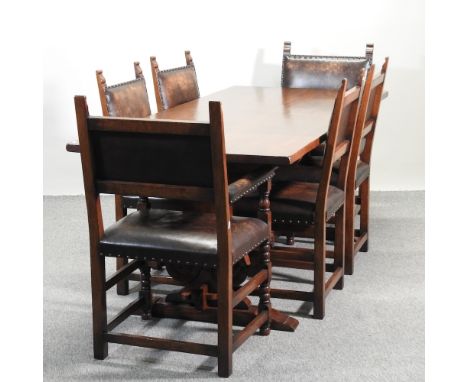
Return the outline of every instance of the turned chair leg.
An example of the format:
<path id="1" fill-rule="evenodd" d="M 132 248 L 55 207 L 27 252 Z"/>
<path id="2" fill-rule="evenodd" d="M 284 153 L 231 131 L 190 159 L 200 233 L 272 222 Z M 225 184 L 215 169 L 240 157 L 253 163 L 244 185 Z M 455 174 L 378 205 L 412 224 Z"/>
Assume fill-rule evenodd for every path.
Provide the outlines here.
<path id="1" fill-rule="evenodd" d="M 346 204 L 341 207 L 338 210 L 335 214 L 335 229 L 334 252 L 334 263 L 335 269 L 345 267 L 345 212 Z M 344 286 L 344 276 L 342 276 L 340 280 L 335 284 L 334 289 L 342 290 Z"/>
<path id="2" fill-rule="evenodd" d="M 122 196 L 118 195 L 115 195 L 115 214 L 116 222 L 122 218 L 127 215 L 127 210 L 124 206 Z M 126 279 L 117 283 L 117 295 L 129 295 L 129 281 Z M 129 263 L 127 258 L 116 258 L 116 270 L 118 270 Z"/>
<path id="3" fill-rule="evenodd" d="M 286 237 L 286 244 L 290 246 L 293 246 L 295 243 L 295 235 L 293 234 L 288 234 Z"/>
<path id="4" fill-rule="evenodd" d="M 360 235 L 367 233 L 367 239 L 359 251 L 363 252 L 367 252 L 369 247 L 369 214 L 370 192 L 370 179 L 369 177 L 359 186 L 359 193 L 361 202 L 360 225 Z"/>
<path id="5" fill-rule="evenodd" d="M 270 288 L 270 284 L 272 276 L 272 267 L 270 259 L 270 246 L 267 240 L 261 247 L 263 267 L 267 270 L 268 276 L 266 280 L 260 285 L 259 292 L 259 311 L 268 311 L 268 320 L 260 328 L 259 334 L 265 336 L 270 334 L 271 314 Z"/>
<path id="6" fill-rule="evenodd" d="M 140 268 L 141 276 L 141 283 L 140 298 L 144 300 L 143 308 L 142 319 L 147 320 L 151 319 L 151 308 L 152 304 L 151 287 L 151 273 L 149 265 L 145 262 Z"/>
<path id="7" fill-rule="evenodd" d="M 104 340 L 104 335 L 107 330 L 107 317 L 106 294 L 105 283 L 106 279 L 105 272 L 105 257 L 98 254 L 96 249 L 91 248 L 91 272 L 92 294 L 93 331 L 93 339 L 94 359 L 104 360 L 108 354 L 108 342 Z"/>

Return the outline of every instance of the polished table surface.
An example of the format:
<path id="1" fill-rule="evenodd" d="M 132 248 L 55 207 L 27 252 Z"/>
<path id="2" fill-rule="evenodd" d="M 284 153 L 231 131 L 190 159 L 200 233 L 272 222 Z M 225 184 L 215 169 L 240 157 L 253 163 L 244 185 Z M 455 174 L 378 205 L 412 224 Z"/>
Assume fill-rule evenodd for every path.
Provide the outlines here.
<path id="1" fill-rule="evenodd" d="M 221 101 L 223 110 L 227 160 L 232 163 L 251 163 L 277 165 L 286 165 L 294 163 L 303 157 L 303 155 L 317 146 L 326 138 L 337 90 L 301 89 L 273 87 L 234 86 L 156 114 L 149 118 L 206 122 L 209 120 L 208 107 L 208 101 Z M 79 144 L 75 142 L 67 144 L 67 150 L 71 152 L 79 152 Z M 388 93 L 384 91 L 383 98 L 387 97 Z"/>
<path id="2" fill-rule="evenodd" d="M 151 118 L 184 120 L 205 122 L 209 120 L 208 109 L 208 101 L 221 101 L 223 109 L 226 147 L 227 158 L 229 162 L 245 163 L 256 163 L 277 165 L 294 163 L 306 153 L 318 145 L 326 136 L 333 108 L 336 91 L 322 90 L 251 87 L 235 86 L 153 115 Z M 71 143 L 66 146 L 68 151 L 79 152 L 79 143 Z"/>

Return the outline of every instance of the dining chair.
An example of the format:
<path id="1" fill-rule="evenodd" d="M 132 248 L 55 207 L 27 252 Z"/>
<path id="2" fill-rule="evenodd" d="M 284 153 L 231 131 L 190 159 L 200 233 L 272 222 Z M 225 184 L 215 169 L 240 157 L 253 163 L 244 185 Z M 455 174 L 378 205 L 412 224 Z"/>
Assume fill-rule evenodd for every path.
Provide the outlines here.
<path id="1" fill-rule="evenodd" d="M 389 58 L 387 57 L 384 62 L 379 76 L 373 79 L 374 69 L 368 74 L 369 79 L 366 83 L 365 91 L 369 93 L 364 98 L 364 103 L 360 109 L 357 122 L 356 137 L 351 153 L 351 161 L 354 165 L 350 169 L 348 176 L 348 184 L 349 190 L 347 198 L 348 207 L 346 219 L 346 238 L 345 251 L 346 263 L 345 272 L 350 275 L 354 273 L 354 258 L 359 251 L 367 252 L 369 247 L 369 218 L 370 196 L 370 179 L 371 157 L 376 125 L 378 117 L 386 76 L 388 66 Z M 359 228 L 355 231 L 354 224 L 354 216 L 359 214 Z M 355 189 L 358 189 L 358 196 L 355 198 Z"/>
<path id="2" fill-rule="evenodd" d="M 218 376 L 227 377 L 232 373 L 232 353 L 259 329 L 260 335 L 268 335 L 270 331 L 271 309 L 269 290 L 271 271 L 269 248 L 270 229 L 267 223 L 259 219 L 232 216 L 231 204 L 245 193 L 245 183 L 229 187 L 227 183 L 226 159 L 222 110 L 219 102 L 209 102 L 209 122 L 168 121 L 107 117 L 90 117 L 85 96 L 75 96 L 75 104 L 89 227 L 92 294 L 94 358 L 103 360 L 108 354 L 108 343 L 114 343 L 206 355 L 218 358 Z M 180 277 L 190 291 L 200 290 L 206 304 L 199 305 L 201 310 L 206 309 L 207 300 L 216 305 L 217 345 L 197 343 L 114 332 L 115 328 L 132 314 L 140 314 L 145 321 L 158 314 L 155 308 L 159 300 L 151 294 L 150 260 L 163 261 L 176 277 L 190 273 L 193 277 Z M 106 291 L 137 268 L 141 275 L 141 289 L 137 298 L 111 320 L 107 320 Z M 104 229 L 100 198 L 102 193 L 139 195 L 144 207 Z M 233 309 L 253 291 L 259 290 L 259 303 L 256 317 L 233 336 Z M 211 206 L 210 212 L 178 211 L 152 209 L 147 197 L 156 197 L 198 201 Z M 125 267 L 106 279 L 105 257 L 120 257 L 132 260 Z M 238 281 L 240 268 L 243 281 L 250 276 L 245 285 Z M 263 181 L 270 180 L 274 173 L 270 170 Z M 192 154 L 190 162 L 185 159 L 188 148 Z M 248 264 L 261 264 L 255 269 Z M 191 310 L 190 316 L 195 317 L 196 313 Z M 251 257 L 259 260 L 250 262 Z"/>
<path id="3" fill-rule="evenodd" d="M 367 73 L 355 128 L 355 136 L 351 150 L 347 184 L 346 200 L 345 257 L 345 274 L 350 275 L 354 274 L 354 258 L 359 251 L 368 252 L 369 234 L 370 179 L 371 157 L 375 129 L 381 102 L 389 59 L 386 57 L 379 76 L 374 78 L 375 66 L 371 66 Z M 310 156 L 307 165 L 295 166 L 286 175 L 302 181 L 316 181 L 320 179 L 324 158 L 323 156 Z M 332 182 L 337 180 L 338 168 L 335 163 L 332 173 Z M 284 175 L 282 169 L 278 169 L 278 180 L 284 180 Z M 334 235 L 333 225 L 328 230 L 330 241 Z M 359 216 L 359 227 L 355 229 L 355 216 Z"/>
<path id="4" fill-rule="evenodd" d="M 295 290 L 271 289 L 272 297 L 314 302 L 313 318 L 324 319 L 325 311 L 325 298 L 332 289 L 342 289 L 344 284 L 344 227 L 346 183 L 351 148 L 361 91 L 361 87 L 357 86 L 347 90 L 347 80 L 344 79 L 336 97 L 327 138 L 327 147 L 318 182 L 304 181 L 278 180 L 274 182 L 269 197 L 273 231 L 287 234 L 297 233 L 299 237 L 313 237 L 313 249 L 285 246 L 286 247 L 275 246 L 271 255 L 272 267 L 284 267 L 313 270 L 313 291 L 309 292 Z M 257 196 L 253 194 L 234 207 L 234 212 L 239 215 L 251 216 Z M 326 250 L 326 228 L 332 218 L 335 225 L 334 247 L 332 252 Z M 332 167 L 339 161 L 338 177 L 332 182 Z M 326 263 L 327 256 L 334 258 L 332 263 Z M 307 172 L 316 168 L 304 167 Z M 327 272 L 332 274 L 327 278 Z"/>
<path id="5" fill-rule="evenodd" d="M 291 42 L 284 42 L 283 52 L 282 73 L 281 83 L 284 88 L 290 88 L 339 89 L 343 78 L 348 79 L 348 88 L 358 85 L 362 80 L 362 70 L 367 68 L 372 64 L 373 58 L 374 45 L 370 43 L 366 44 L 365 56 L 341 56 L 319 55 L 301 55 L 291 54 Z M 323 156 L 325 147 L 324 143 L 306 155 L 301 163 L 306 164 L 309 156 Z M 286 244 L 290 245 L 294 245 L 294 235 L 292 234 L 286 237 Z M 282 170 L 283 174 L 291 170 L 286 168 Z"/>
<path id="6" fill-rule="evenodd" d="M 186 66 L 164 70 L 160 70 L 155 56 L 150 57 L 150 61 L 154 87 L 158 111 L 162 111 L 196 99 L 200 97 L 199 90 L 195 68 L 190 51 L 185 51 Z"/>

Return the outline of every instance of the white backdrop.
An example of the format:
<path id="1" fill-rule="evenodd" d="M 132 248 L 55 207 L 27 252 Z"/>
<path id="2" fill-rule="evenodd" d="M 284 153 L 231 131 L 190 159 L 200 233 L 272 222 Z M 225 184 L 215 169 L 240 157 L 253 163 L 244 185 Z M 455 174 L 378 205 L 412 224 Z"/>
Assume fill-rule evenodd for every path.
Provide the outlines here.
<path id="1" fill-rule="evenodd" d="M 382 103 L 374 149 L 371 186 L 373 190 L 407 190 L 424 189 L 424 1 L 389 0 L 385 1 L 360 0 L 327 2 L 289 1 L 280 3 L 244 1 L 227 2 L 217 1 L 185 1 L 180 0 L 146 3 L 107 1 L 90 3 L 84 2 L 59 2 L 44 13 L 45 40 L 43 54 L 44 92 L 43 105 L 44 159 L 44 195 L 83 194 L 83 186 L 79 155 L 65 152 L 65 143 L 77 137 L 73 100 L 74 95 L 87 95 L 91 114 L 100 115 L 101 111 L 95 77 L 95 69 L 102 69 L 109 85 L 133 78 L 133 61 L 139 60 L 145 73 L 152 110 L 157 111 L 149 66 L 149 56 L 156 55 L 161 69 L 184 65 L 184 49 L 191 49 L 195 64 L 202 96 L 233 85 L 280 86 L 282 50 L 283 41 L 291 40 L 293 53 L 341 54 L 362 55 L 367 41 L 375 44 L 374 62 L 380 66 L 385 56 L 390 56 L 390 61 L 386 87 L 391 96 Z"/>

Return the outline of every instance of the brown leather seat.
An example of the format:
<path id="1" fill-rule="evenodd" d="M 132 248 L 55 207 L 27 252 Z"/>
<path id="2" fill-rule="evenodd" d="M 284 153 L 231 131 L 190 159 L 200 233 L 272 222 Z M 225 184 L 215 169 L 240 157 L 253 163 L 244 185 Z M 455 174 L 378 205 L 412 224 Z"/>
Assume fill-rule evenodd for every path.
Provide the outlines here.
<path id="1" fill-rule="evenodd" d="M 310 160 L 308 161 L 306 166 L 302 165 L 287 166 L 281 167 L 277 170 L 277 174 L 274 179 L 280 182 L 288 181 L 292 179 L 302 182 L 312 182 L 319 183 L 322 175 L 322 168 L 321 168 L 323 157 L 309 157 Z M 370 166 L 366 163 L 358 160 L 356 174 L 356 189 L 370 174 Z M 339 161 L 334 165 L 331 177 L 331 184 L 336 185 L 338 180 Z"/>
<path id="2" fill-rule="evenodd" d="M 123 218 L 106 229 L 99 245 L 99 250 L 102 255 L 109 256 L 126 256 L 131 258 L 207 266 L 214 266 L 218 263 L 216 225 L 215 214 L 206 213 L 160 210 L 150 210 L 145 212 L 137 211 Z M 233 262 L 235 263 L 269 237 L 267 223 L 255 218 L 233 217 L 231 223 Z"/>
<path id="3" fill-rule="evenodd" d="M 271 203 L 270 207 L 272 214 L 273 222 L 285 223 L 301 225 L 311 225 L 314 221 L 315 203 L 319 185 L 318 183 L 300 182 L 275 182 L 270 195 Z M 254 216 L 258 208 L 258 194 L 254 193 L 236 203 L 234 210 L 237 215 L 248 216 Z M 345 195 L 344 191 L 334 186 L 330 186 L 326 205 L 327 219 L 333 215 L 339 207 L 343 204 Z"/>

